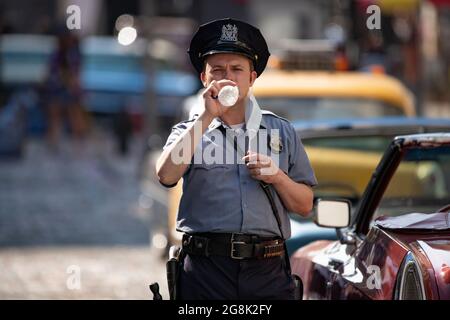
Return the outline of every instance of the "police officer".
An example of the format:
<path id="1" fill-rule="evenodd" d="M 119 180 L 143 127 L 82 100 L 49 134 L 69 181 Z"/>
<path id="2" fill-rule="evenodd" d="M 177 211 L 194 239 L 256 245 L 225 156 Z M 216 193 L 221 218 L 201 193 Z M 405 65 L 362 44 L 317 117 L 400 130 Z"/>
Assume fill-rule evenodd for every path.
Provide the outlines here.
<path id="1" fill-rule="evenodd" d="M 157 174 L 162 185 L 172 187 L 183 177 L 183 191 L 177 219 L 177 229 L 183 233 L 183 261 L 178 280 L 178 299 L 294 299 L 294 287 L 284 243 L 290 236 L 289 211 L 305 216 L 311 211 L 313 199 L 312 187 L 317 183 L 303 146 L 292 125 L 286 120 L 270 112 L 261 110 L 251 92 L 255 80 L 264 71 L 270 54 L 265 40 L 258 29 L 244 22 L 232 19 L 221 19 L 200 26 L 190 43 L 189 56 L 205 88 L 201 97 L 202 107 L 195 116 L 174 126 L 156 166 Z M 239 97 L 232 107 L 224 107 L 217 98 L 221 89 L 226 86 L 238 87 Z M 244 144 L 237 143 L 237 138 L 251 131 L 256 132 L 267 132 L 266 138 L 256 137 L 256 149 L 247 137 Z M 224 158 L 232 145 L 237 155 L 236 161 L 231 163 Z M 205 154 L 205 150 L 212 150 L 213 162 Z M 235 135 L 227 135 L 231 129 Z"/>

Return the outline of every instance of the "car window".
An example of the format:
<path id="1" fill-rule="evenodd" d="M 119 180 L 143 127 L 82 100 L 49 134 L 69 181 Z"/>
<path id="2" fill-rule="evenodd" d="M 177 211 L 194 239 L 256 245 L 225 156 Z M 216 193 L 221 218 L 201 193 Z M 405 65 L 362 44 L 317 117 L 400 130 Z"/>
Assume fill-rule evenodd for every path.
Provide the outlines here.
<path id="1" fill-rule="evenodd" d="M 372 221 L 380 216 L 396 216 L 409 213 L 434 213 L 450 203 L 450 146 L 440 146 L 442 147 L 408 149 L 405 153 L 399 166 L 392 177 L 372 219 Z"/>
<path id="2" fill-rule="evenodd" d="M 317 147 L 337 149 L 346 150 L 351 150 L 370 151 L 382 153 L 386 148 L 392 140 L 392 136 L 360 136 L 350 137 L 324 137 L 316 138 L 302 139 L 303 144 L 306 146 L 313 146 Z"/>
<path id="3" fill-rule="evenodd" d="M 365 118 L 370 118 L 388 116 L 402 116 L 404 113 L 401 108 L 394 106 L 382 101 L 356 98 L 312 97 L 257 97 L 259 103 L 262 108 L 273 112 L 280 116 L 292 121 L 298 120 L 321 119 Z"/>

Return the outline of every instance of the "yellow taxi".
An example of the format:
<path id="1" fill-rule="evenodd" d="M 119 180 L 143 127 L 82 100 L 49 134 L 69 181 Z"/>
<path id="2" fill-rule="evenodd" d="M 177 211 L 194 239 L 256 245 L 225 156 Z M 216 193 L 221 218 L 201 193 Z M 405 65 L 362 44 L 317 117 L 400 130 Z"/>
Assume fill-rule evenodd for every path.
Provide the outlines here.
<path id="1" fill-rule="evenodd" d="M 398 80 L 388 75 L 379 73 L 345 72 L 323 71 L 303 71 L 271 70 L 257 79 L 253 88 L 253 92 L 262 108 L 267 109 L 291 121 L 300 120 L 332 119 L 341 118 L 368 118 L 392 116 L 416 116 L 413 97 L 410 91 Z"/>

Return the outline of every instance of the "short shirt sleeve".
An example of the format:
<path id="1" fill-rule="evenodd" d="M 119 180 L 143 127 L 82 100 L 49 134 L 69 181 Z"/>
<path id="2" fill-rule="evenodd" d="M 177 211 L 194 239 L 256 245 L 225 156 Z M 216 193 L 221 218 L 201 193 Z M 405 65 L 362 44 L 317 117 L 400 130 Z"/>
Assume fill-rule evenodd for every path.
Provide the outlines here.
<path id="1" fill-rule="evenodd" d="M 166 143 L 163 148 L 164 151 L 168 146 L 169 146 L 185 131 L 189 128 L 194 119 L 190 119 L 192 120 L 183 121 L 179 123 L 172 127 L 171 133 L 167 139 Z"/>
<path id="2" fill-rule="evenodd" d="M 172 127 L 171 133 L 170 133 L 164 146 L 163 149 L 164 150 L 172 144 L 177 140 L 179 136 L 181 136 L 183 132 L 187 130 L 190 126 L 190 124 L 195 120 L 193 119 L 185 121 L 179 123 Z M 160 180 L 160 182 L 164 187 L 171 188 L 177 185 L 177 183 L 175 183 L 171 185 L 167 185 L 163 183 Z"/>
<path id="3" fill-rule="evenodd" d="M 289 129 L 290 139 L 291 147 L 290 145 L 289 166 L 288 175 L 292 180 L 296 182 L 305 184 L 311 187 L 317 186 L 317 181 L 309 160 L 302 143 L 294 128 L 290 124 Z"/>

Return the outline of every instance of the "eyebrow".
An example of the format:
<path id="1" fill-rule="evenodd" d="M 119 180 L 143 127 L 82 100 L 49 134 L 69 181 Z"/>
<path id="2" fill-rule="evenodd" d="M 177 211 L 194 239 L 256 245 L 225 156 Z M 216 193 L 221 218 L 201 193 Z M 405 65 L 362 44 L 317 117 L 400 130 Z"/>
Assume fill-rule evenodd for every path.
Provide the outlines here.
<path id="1" fill-rule="evenodd" d="M 212 67 L 210 68 L 215 68 L 220 67 L 218 68 L 222 68 L 225 66 L 222 64 L 215 64 L 210 66 Z M 234 63 L 236 64 L 231 64 L 231 67 L 242 67 L 243 69 L 244 65 L 240 63 Z"/>

